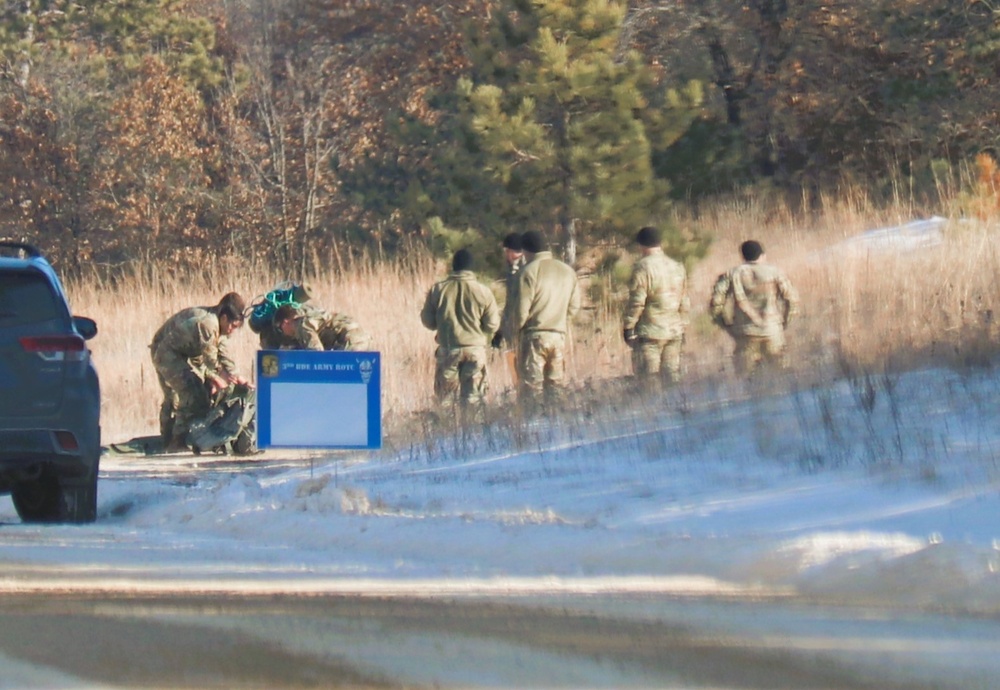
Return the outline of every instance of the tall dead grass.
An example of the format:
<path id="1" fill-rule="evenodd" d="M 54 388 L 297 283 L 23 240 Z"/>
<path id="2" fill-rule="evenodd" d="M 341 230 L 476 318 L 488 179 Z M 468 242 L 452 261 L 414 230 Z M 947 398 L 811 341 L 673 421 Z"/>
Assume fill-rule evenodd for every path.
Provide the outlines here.
<path id="1" fill-rule="evenodd" d="M 929 216 L 904 205 L 878 209 L 860 193 L 832 200 L 822 200 L 823 211 L 807 217 L 794 215 L 786 209 L 758 208 L 751 203 L 717 207 L 697 222 L 715 238 L 711 254 L 692 271 L 691 280 L 696 303 L 694 332 L 704 334 L 699 321 L 708 318 L 704 311 L 714 277 L 739 261 L 738 244 L 749 237 L 763 241 L 768 261 L 783 267 L 802 298 L 801 312 L 789 329 L 789 345 L 792 367 L 799 375 L 825 378 L 867 371 L 895 371 L 933 364 L 964 367 L 989 364 L 998 349 L 996 318 L 1000 295 L 993 284 L 1000 273 L 1000 229 L 995 218 L 949 219 L 938 243 L 929 242 L 923 246 L 887 243 L 881 246 L 847 241 L 871 229 L 891 227 Z M 702 373 L 707 371 L 705 358 L 701 359 Z M 713 360 L 719 354 L 709 346 Z"/>
<path id="2" fill-rule="evenodd" d="M 692 322 L 687 338 L 685 362 L 688 381 L 731 376 L 730 341 L 709 323 L 707 305 L 715 276 L 739 262 L 737 248 L 742 239 L 755 238 L 764 244 L 769 261 L 783 267 L 802 296 L 802 312 L 790 328 L 789 347 L 793 371 L 801 378 L 823 379 L 866 371 L 892 371 L 934 363 L 961 366 L 989 363 L 995 351 L 998 292 L 993 285 L 1000 266 L 1000 235 L 994 222 L 950 222 L 942 244 L 910 251 L 847 251 L 838 243 L 867 229 L 911 221 L 917 214 L 906 206 L 879 210 L 860 192 L 822 201 L 823 210 L 807 217 L 745 198 L 718 205 L 698 216 L 679 216 L 674 220 L 715 238 L 711 253 L 691 270 Z M 420 324 L 419 313 L 427 288 L 447 273 L 445 265 L 415 251 L 405 258 L 381 262 L 368 258 L 354 259 L 304 277 L 279 274 L 226 259 L 197 271 L 148 264 L 114 281 L 89 277 L 66 283 L 74 311 L 97 319 L 101 332 L 91 345 L 102 380 L 104 434 L 108 442 L 156 432 L 160 394 L 147 349 L 153 333 L 167 317 L 186 306 L 213 303 L 224 293 L 234 289 L 249 298 L 261 295 L 283 279 L 307 280 L 313 285 L 315 304 L 353 316 L 373 337 L 383 357 L 384 408 L 387 430 L 412 428 L 404 422 L 413 413 L 432 405 L 434 337 Z M 620 334 L 620 304 L 611 299 L 590 306 L 576 323 L 568 358 L 569 377 L 577 384 L 599 389 L 602 381 L 628 375 L 631 364 Z M 258 337 L 245 328 L 233 336 L 232 349 L 245 373 L 252 374 Z M 510 392 L 512 381 L 503 357 L 493 354 L 488 373 L 494 405 Z"/>

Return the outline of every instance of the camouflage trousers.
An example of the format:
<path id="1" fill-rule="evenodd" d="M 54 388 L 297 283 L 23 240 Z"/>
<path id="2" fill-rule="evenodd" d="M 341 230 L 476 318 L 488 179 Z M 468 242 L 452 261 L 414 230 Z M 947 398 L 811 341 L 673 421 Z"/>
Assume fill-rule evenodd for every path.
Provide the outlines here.
<path id="1" fill-rule="evenodd" d="M 468 347 L 449 349 L 438 347 L 436 353 L 436 366 L 434 390 L 439 403 L 444 407 L 453 407 L 457 401 L 464 406 L 483 404 L 486 392 L 486 368 L 487 356 L 485 347 Z"/>
<path id="2" fill-rule="evenodd" d="M 530 404 L 557 402 L 562 399 L 565 382 L 565 349 L 566 337 L 563 333 L 549 332 L 538 332 L 522 335 L 520 341 L 520 360 L 519 373 L 521 378 L 519 392 L 524 401 Z"/>
<path id="3" fill-rule="evenodd" d="M 155 350 L 152 354 L 153 363 L 163 395 L 159 416 L 160 432 L 166 443 L 176 437 L 185 438 L 192 423 L 206 416 L 210 408 L 209 396 L 201 376 L 193 370 L 187 360 L 172 353 Z"/>
<path id="4" fill-rule="evenodd" d="M 667 340 L 640 339 L 632 348 L 632 360 L 633 372 L 639 384 L 644 386 L 676 384 L 681 378 L 681 357 L 683 342 L 682 338 Z"/>
<path id="5" fill-rule="evenodd" d="M 786 367 L 785 354 L 785 340 L 783 332 L 770 336 L 749 336 L 741 335 L 735 337 L 734 364 L 737 373 L 741 376 L 751 376 L 763 364 L 780 369 Z"/>

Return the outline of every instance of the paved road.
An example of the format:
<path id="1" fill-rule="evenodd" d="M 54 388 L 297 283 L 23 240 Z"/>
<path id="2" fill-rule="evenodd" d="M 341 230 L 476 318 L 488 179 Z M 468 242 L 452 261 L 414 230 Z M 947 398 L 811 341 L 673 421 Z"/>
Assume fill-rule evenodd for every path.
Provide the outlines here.
<path id="1" fill-rule="evenodd" d="M 633 616 L 617 617 L 593 608 L 523 602 L 322 596 L 125 596 L 118 594 L 48 594 L 6 594 L 0 605 L 0 688 L 111 687 L 150 688 L 385 688 L 397 687 L 706 688 L 829 690 L 917 688 L 858 673 L 796 650 L 757 646 L 683 625 Z"/>

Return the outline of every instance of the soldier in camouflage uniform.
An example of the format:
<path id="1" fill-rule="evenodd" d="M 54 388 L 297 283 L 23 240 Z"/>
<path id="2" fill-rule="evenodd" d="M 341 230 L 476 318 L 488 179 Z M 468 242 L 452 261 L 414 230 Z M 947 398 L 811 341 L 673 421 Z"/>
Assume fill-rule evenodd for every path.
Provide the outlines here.
<path id="1" fill-rule="evenodd" d="M 633 372 L 640 384 L 647 387 L 654 382 L 665 384 L 676 384 L 680 378 L 683 339 L 690 309 L 686 271 L 683 265 L 664 255 L 661 246 L 661 234 L 656 227 L 644 227 L 637 232 L 636 241 L 641 246 L 642 257 L 634 266 L 629 285 L 629 297 L 623 320 L 623 334 L 625 341 L 632 349 Z"/>
<path id="2" fill-rule="evenodd" d="M 160 431 L 169 453 L 187 449 L 187 437 L 191 424 L 206 415 L 210 408 L 210 396 L 232 384 L 247 384 L 246 380 L 240 376 L 227 350 L 227 338 L 243 324 L 245 305 L 243 298 L 236 293 L 227 293 L 215 307 L 195 307 L 184 309 L 170 318 L 157 330 L 150 345 L 152 361 L 164 396 L 159 415 Z"/>
<path id="3" fill-rule="evenodd" d="M 355 320 L 344 314 L 333 313 L 308 305 L 295 306 L 290 304 L 279 307 L 274 314 L 274 329 L 269 338 L 270 349 L 333 350 L 367 351 L 372 349 L 372 340 L 368 334 L 362 330 Z"/>
<path id="4" fill-rule="evenodd" d="M 750 240 L 743 243 L 740 248 L 744 263 L 719 276 L 714 286 L 710 306 L 711 318 L 721 327 L 727 330 L 735 341 L 734 359 L 737 372 L 742 375 L 752 374 L 763 361 L 784 367 L 785 330 L 798 309 L 798 294 L 781 269 L 766 263 L 763 248 L 758 242 Z"/>
<path id="5" fill-rule="evenodd" d="M 281 349 L 283 344 L 291 345 L 291 341 L 281 332 L 273 313 L 270 318 L 259 331 L 260 350 L 274 350 Z M 291 283 L 291 299 L 290 304 L 295 307 L 300 307 L 310 300 L 312 295 L 312 288 L 309 283 Z M 252 317 L 251 318 L 251 329 L 254 325 Z M 292 317 L 298 314 L 294 311 Z M 282 286 L 275 289 L 280 290 Z M 286 317 L 288 313 L 286 309 Z"/>
<path id="6" fill-rule="evenodd" d="M 453 407 L 457 397 L 465 410 L 475 406 L 475 414 L 481 418 L 486 386 L 487 346 L 500 325 L 499 311 L 493 294 L 489 288 L 478 282 L 472 270 L 473 256 L 467 249 L 460 249 L 453 257 L 452 270 L 446 279 L 435 284 L 428 292 L 421 313 L 421 320 L 424 326 L 437 332 L 436 366 L 434 387 L 435 395 L 443 407 Z"/>
<path id="7" fill-rule="evenodd" d="M 568 265 L 552 256 L 541 233 L 537 231 L 528 231 L 522 237 L 522 245 L 528 261 L 520 272 L 517 287 L 517 301 L 514 314 L 514 329 L 519 339 L 519 371 L 521 378 L 520 393 L 530 413 L 542 402 L 550 404 L 561 398 L 565 382 L 565 349 L 570 320 L 580 309 L 580 298 L 575 271 Z"/>

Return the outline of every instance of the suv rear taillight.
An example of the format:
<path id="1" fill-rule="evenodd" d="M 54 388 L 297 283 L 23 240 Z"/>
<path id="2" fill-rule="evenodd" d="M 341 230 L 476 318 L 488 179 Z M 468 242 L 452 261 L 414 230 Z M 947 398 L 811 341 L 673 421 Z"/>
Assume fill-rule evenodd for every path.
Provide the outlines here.
<path id="1" fill-rule="evenodd" d="M 19 341 L 24 351 L 36 353 L 43 359 L 47 361 L 81 361 L 85 359 L 87 354 L 86 344 L 83 338 L 77 335 L 44 335 L 46 336 L 22 337 Z"/>
<path id="2" fill-rule="evenodd" d="M 75 435 L 69 431 L 61 430 L 55 432 L 56 441 L 61 449 L 67 451 L 75 451 L 79 450 L 79 443 Z"/>

